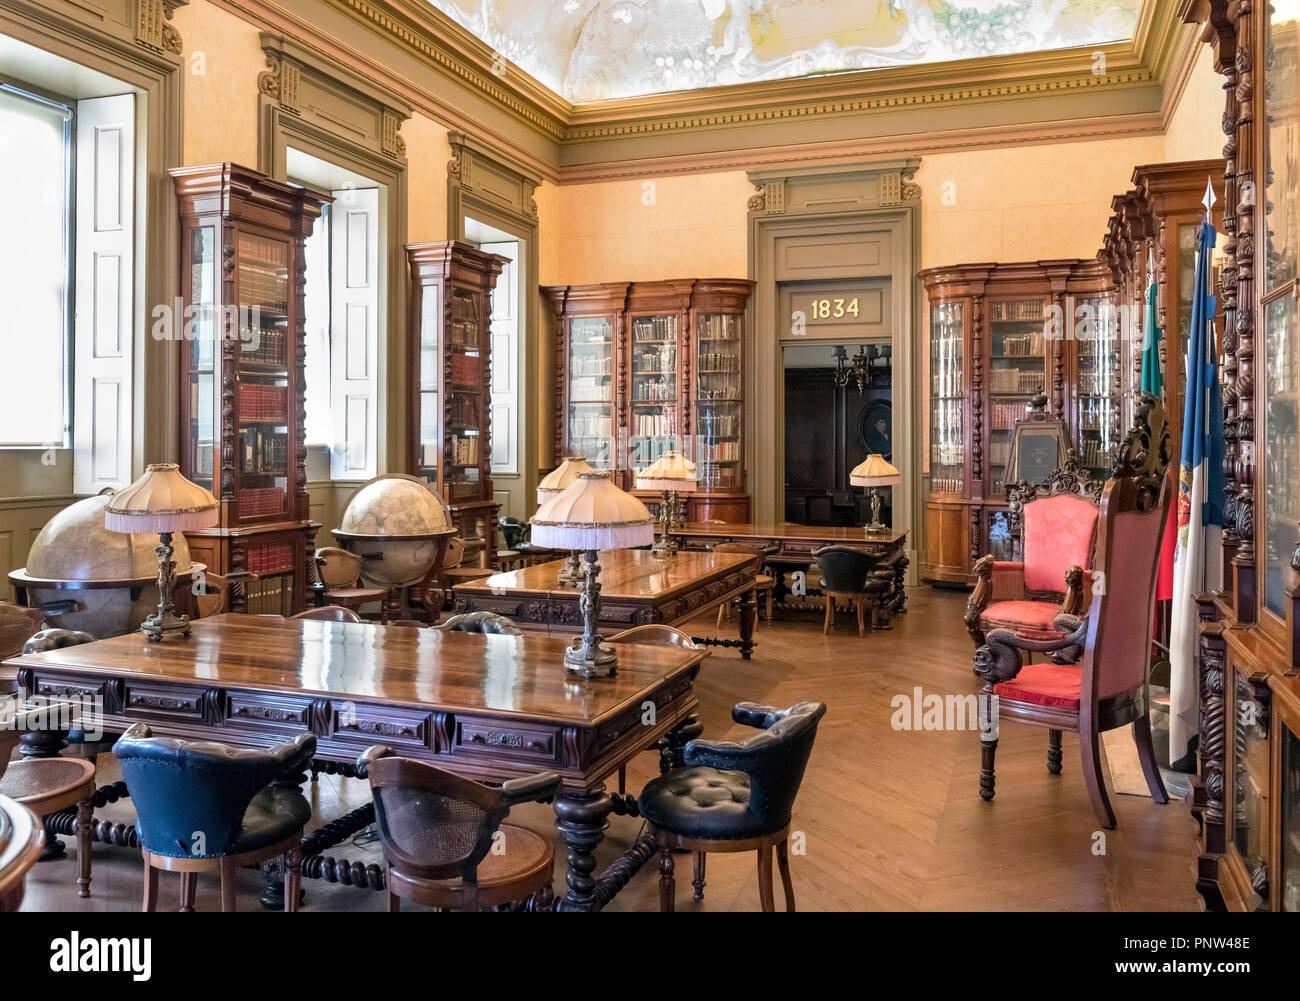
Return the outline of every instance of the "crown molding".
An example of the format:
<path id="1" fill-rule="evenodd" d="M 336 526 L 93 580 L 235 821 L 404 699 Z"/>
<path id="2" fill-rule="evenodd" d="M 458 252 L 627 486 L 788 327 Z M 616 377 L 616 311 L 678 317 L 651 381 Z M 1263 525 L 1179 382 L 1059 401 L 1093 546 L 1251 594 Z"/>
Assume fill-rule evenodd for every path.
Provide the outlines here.
<path id="1" fill-rule="evenodd" d="M 263 28 L 289 34 L 402 97 L 415 109 L 453 130 L 473 135 L 540 177 L 558 184 L 650 175 L 751 168 L 783 162 L 826 162 L 897 153 L 935 152 L 1160 133 L 1167 126 L 1195 62 L 1197 29 L 1178 18 L 1178 0 L 1154 0 L 1143 7 L 1132 41 L 1101 46 L 849 72 L 713 88 L 577 106 L 558 96 L 424 0 L 211 0 L 217 5 Z M 368 29 L 370 36 L 351 47 L 307 15 L 322 7 Z M 396 46 L 425 70 L 418 80 L 390 66 L 375 38 Z M 1104 73 L 1094 73 L 1095 55 L 1104 56 Z"/>

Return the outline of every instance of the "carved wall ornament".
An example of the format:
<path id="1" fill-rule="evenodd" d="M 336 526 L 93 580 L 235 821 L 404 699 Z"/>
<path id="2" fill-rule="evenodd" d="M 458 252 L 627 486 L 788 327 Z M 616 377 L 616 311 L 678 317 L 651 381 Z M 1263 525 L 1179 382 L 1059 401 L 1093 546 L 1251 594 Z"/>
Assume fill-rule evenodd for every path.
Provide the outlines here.
<path id="1" fill-rule="evenodd" d="M 186 5 L 189 0 L 135 0 L 135 39 L 138 44 L 158 52 L 167 52 L 179 56 L 183 54 L 183 42 L 177 29 L 169 23 L 176 7 Z"/>
<path id="2" fill-rule="evenodd" d="M 786 186 L 784 180 L 760 180 L 752 183 L 759 194 L 749 197 L 747 204 L 749 211 L 760 212 L 766 215 L 775 215 L 784 213 L 786 208 Z"/>

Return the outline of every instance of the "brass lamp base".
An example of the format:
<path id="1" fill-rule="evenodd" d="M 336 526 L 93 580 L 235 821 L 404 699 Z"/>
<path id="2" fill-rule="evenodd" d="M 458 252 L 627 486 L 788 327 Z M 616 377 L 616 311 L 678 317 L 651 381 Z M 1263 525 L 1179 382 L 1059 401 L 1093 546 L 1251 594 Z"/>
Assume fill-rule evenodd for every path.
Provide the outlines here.
<path id="1" fill-rule="evenodd" d="M 586 550 L 584 554 L 583 580 L 580 605 L 584 623 L 583 635 L 574 638 L 573 645 L 566 650 L 564 661 L 567 671 L 585 678 L 613 675 L 617 667 L 617 655 L 612 648 L 604 644 L 597 630 L 600 614 L 600 598 L 601 586 L 598 581 L 600 569 L 597 550 Z"/>
<path id="2" fill-rule="evenodd" d="M 140 626 L 140 631 L 144 633 L 148 641 L 157 642 L 174 635 L 188 637 L 191 633 L 191 624 L 188 616 L 176 614 L 170 610 L 161 613 L 156 612 L 148 616 Z"/>
<path id="3" fill-rule="evenodd" d="M 865 527 L 865 534 L 870 535 L 887 534 L 890 530 L 888 526 L 881 522 L 880 515 L 882 502 L 877 488 L 873 487 L 871 491 L 870 500 L 872 515 L 872 522 Z"/>
<path id="4" fill-rule="evenodd" d="M 674 491 L 662 491 L 659 520 L 660 533 L 651 547 L 651 555 L 662 558 L 670 558 L 675 556 L 679 550 L 679 545 L 675 536 L 671 534 L 671 530 L 681 528 L 681 523 L 678 508 L 678 492 Z"/>
<path id="5" fill-rule="evenodd" d="M 175 614 L 173 594 L 176 579 L 171 532 L 160 533 L 160 544 L 155 551 L 160 559 L 157 582 L 159 594 L 159 603 L 156 611 L 145 619 L 140 628 L 149 642 L 159 642 L 170 636 L 188 637 L 191 632 L 189 617 Z"/>

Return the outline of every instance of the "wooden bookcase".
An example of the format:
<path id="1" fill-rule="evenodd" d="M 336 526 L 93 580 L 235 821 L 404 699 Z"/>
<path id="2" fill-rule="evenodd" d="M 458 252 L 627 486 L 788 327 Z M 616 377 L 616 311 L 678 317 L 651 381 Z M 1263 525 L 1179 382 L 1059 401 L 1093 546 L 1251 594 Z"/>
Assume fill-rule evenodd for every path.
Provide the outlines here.
<path id="1" fill-rule="evenodd" d="M 499 507 L 493 496 L 491 473 L 491 293 L 507 259 L 453 240 L 406 246 L 411 277 L 410 338 L 411 409 L 409 435 L 411 473 L 425 480 L 447 501 L 466 545 L 466 565 L 475 558 L 483 568 L 495 566 L 495 528 Z"/>
<path id="2" fill-rule="evenodd" d="M 556 317 L 556 455 L 583 455 L 594 467 L 611 470 L 620 486 L 635 492 L 635 473 L 674 447 L 697 462 L 698 489 L 685 497 L 686 520 L 748 521 L 750 504 L 745 482 L 744 417 L 745 313 L 754 283 L 739 279 L 686 279 L 665 281 L 552 287 L 542 289 Z M 653 508 L 660 498 L 656 493 L 637 492 Z"/>
<path id="3" fill-rule="evenodd" d="M 1073 446 L 1101 471 L 1120 436 L 1119 410 L 1125 372 L 1114 349 L 1119 336 L 1109 273 L 1100 261 L 1067 259 L 1020 263 L 982 263 L 931 268 L 919 273 L 930 303 L 929 392 L 929 489 L 925 509 L 925 554 L 921 568 L 922 580 L 969 583 L 975 561 L 985 554 L 1002 552 L 1010 541 L 1004 482 L 1008 448 L 1016 421 L 1025 416 L 1031 397 L 1041 390 L 1047 394 L 1052 414 L 1067 421 Z"/>
<path id="4" fill-rule="evenodd" d="M 1218 289 L 1225 322 L 1215 325 L 1223 357 L 1226 501 L 1222 549 L 1224 573 L 1216 588 L 1199 597 L 1198 666 L 1200 713 L 1198 760 L 1189 802 L 1198 825 L 1196 881 L 1208 909 L 1300 911 L 1300 530 L 1300 217 L 1300 118 L 1296 98 L 1300 25 L 1293 8 L 1228 4 L 1225 0 L 1196 0 L 1184 16 L 1218 26 L 1202 36 L 1213 47 L 1217 71 L 1226 75 L 1224 121 L 1230 125 L 1231 173 L 1222 161 L 1210 161 L 1224 217 L 1217 225 L 1224 260 Z M 1158 230 L 1144 234 L 1168 251 L 1184 241 L 1169 232 L 1189 218 L 1181 208 L 1166 221 L 1163 241 Z M 1176 285 L 1161 289 L 1169 325 L 1177 308 L 1179 333 L 1184 289 Z M 1205 187 L 1205 166 L 1199 161 L 1178 189 L 1189 192 L 1196 174 L 1200 193 Z M 1187 272 L 1169 265 L 1167 281 Z M 1116 240 L 1120 259 L 1127 246 Z"/>
<path id="5" fill-rule="evenodd" d="M 186 535 L 192 558 L 220 575 L 249 570 L 259 579 L 232 592 L 233 610 L 296 612 L 304 608 L 318 524 L 310 521 L 305 463 L 304 302 L 305 276 L 304 243 L 329 196 L 272 180 L 256 171 L 230 163 L 171 169 L 179 202 L 181 226 L 181 276 L 184 316 L 175 318 L 174 329 L 181 333 L 180 457 L 183 474 L 213 491 L 221 506 L 218 526 Z"/>

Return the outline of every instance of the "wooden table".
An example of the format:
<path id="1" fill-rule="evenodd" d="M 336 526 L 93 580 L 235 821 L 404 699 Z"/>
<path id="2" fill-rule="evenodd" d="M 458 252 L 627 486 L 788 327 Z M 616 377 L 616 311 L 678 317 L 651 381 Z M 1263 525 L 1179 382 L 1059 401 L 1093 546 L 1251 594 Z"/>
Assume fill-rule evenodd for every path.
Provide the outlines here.
<path id="1" fill-rule="evenodd" d="M 600 629 L 604 635 L 646 623 L 677 624 L 723 602 L 740 599 L 739 642 L 703 637 L 696 640 L 707 645 L 739 645 L 743 658 L 751 658 L 757 611 L 754 588 L 758 565 L 751 555 L 730 553 L 681 552 L 672 557 L 659 558 L 647 550 L 600 551 Z M 558 560 L 455 585 L 453 589 L 455 612 L 487 611 L 509 617 L 526 630 L 542 631 L 555 636 L 570 637 L 582 627 L 579 588 L 557 586 L 557 576 L 566 561 Z"/>
<path id="2" fill-rule="evenodd" d="M 138 633 L 11 659 L 21 685 L 35 696 L 89 699 L 102 706 L 104 729 L 118 732 L 142 720 L 158 735 L 264 748 L 307 730 L 318 736 L 316 769 L 346 774 L 361 752 L 374 743 L 478 781 L 499 782 L 549 769 L 561 775 L 562 791 L 554 803 L 558 830 L 568 849 L 568 891 L 562 909 L 596 910 L 629 880 L 654 851 L 653 842 L 643 837 L 598 880 L 592 876 L 608 814 L 636 812 L 634 799 L 605 794 L 603 780 L 649 746 L 665 738 L 666 760 L 680 761 L 680 747 L 699 731 L 693 682 L 706 651 L 639 645 L 622 647 L 616 676 L 576 681 L 563 667 L 564 640 L 537 635 L 503 636 L 311 620 L 282 620 L 228 613 L 195 622 L 191 639 L 150 644 Z M 374 819 L 370 806 L 304 839 L 304 855 L 341 842 Z M 311 874 L 344 880 L 377 880 L 359 864 L 341 876 L 333 859 L 324 859 Z M 300 786 L 306 772 L 283 783 Z"/>
<path id="3" fill-rule="evenodd" d="M 904 585 L 909 561 L 905 551 L 907 532 L 891 530 L 878 534 L 869 534 L 861 527 L 809 526 L 792 523 L 736 523 L 688 522 L 671 531 L 685 551 L 711 550 L 718 543 L 739 542 L 757 545 L 768 551 L 764 558 L 766 564 L 776 575 L 775 599 L 779 601 L 791 590 L 784 581 L 787 572 L 806 568 L 815 562 L 812 553 L 826 545 L 846 545 L 880 557 L 878 566 L 891 568 L 893 574 L 889 605 L 891 612 L 904 612 L 906 599 Z"/>

